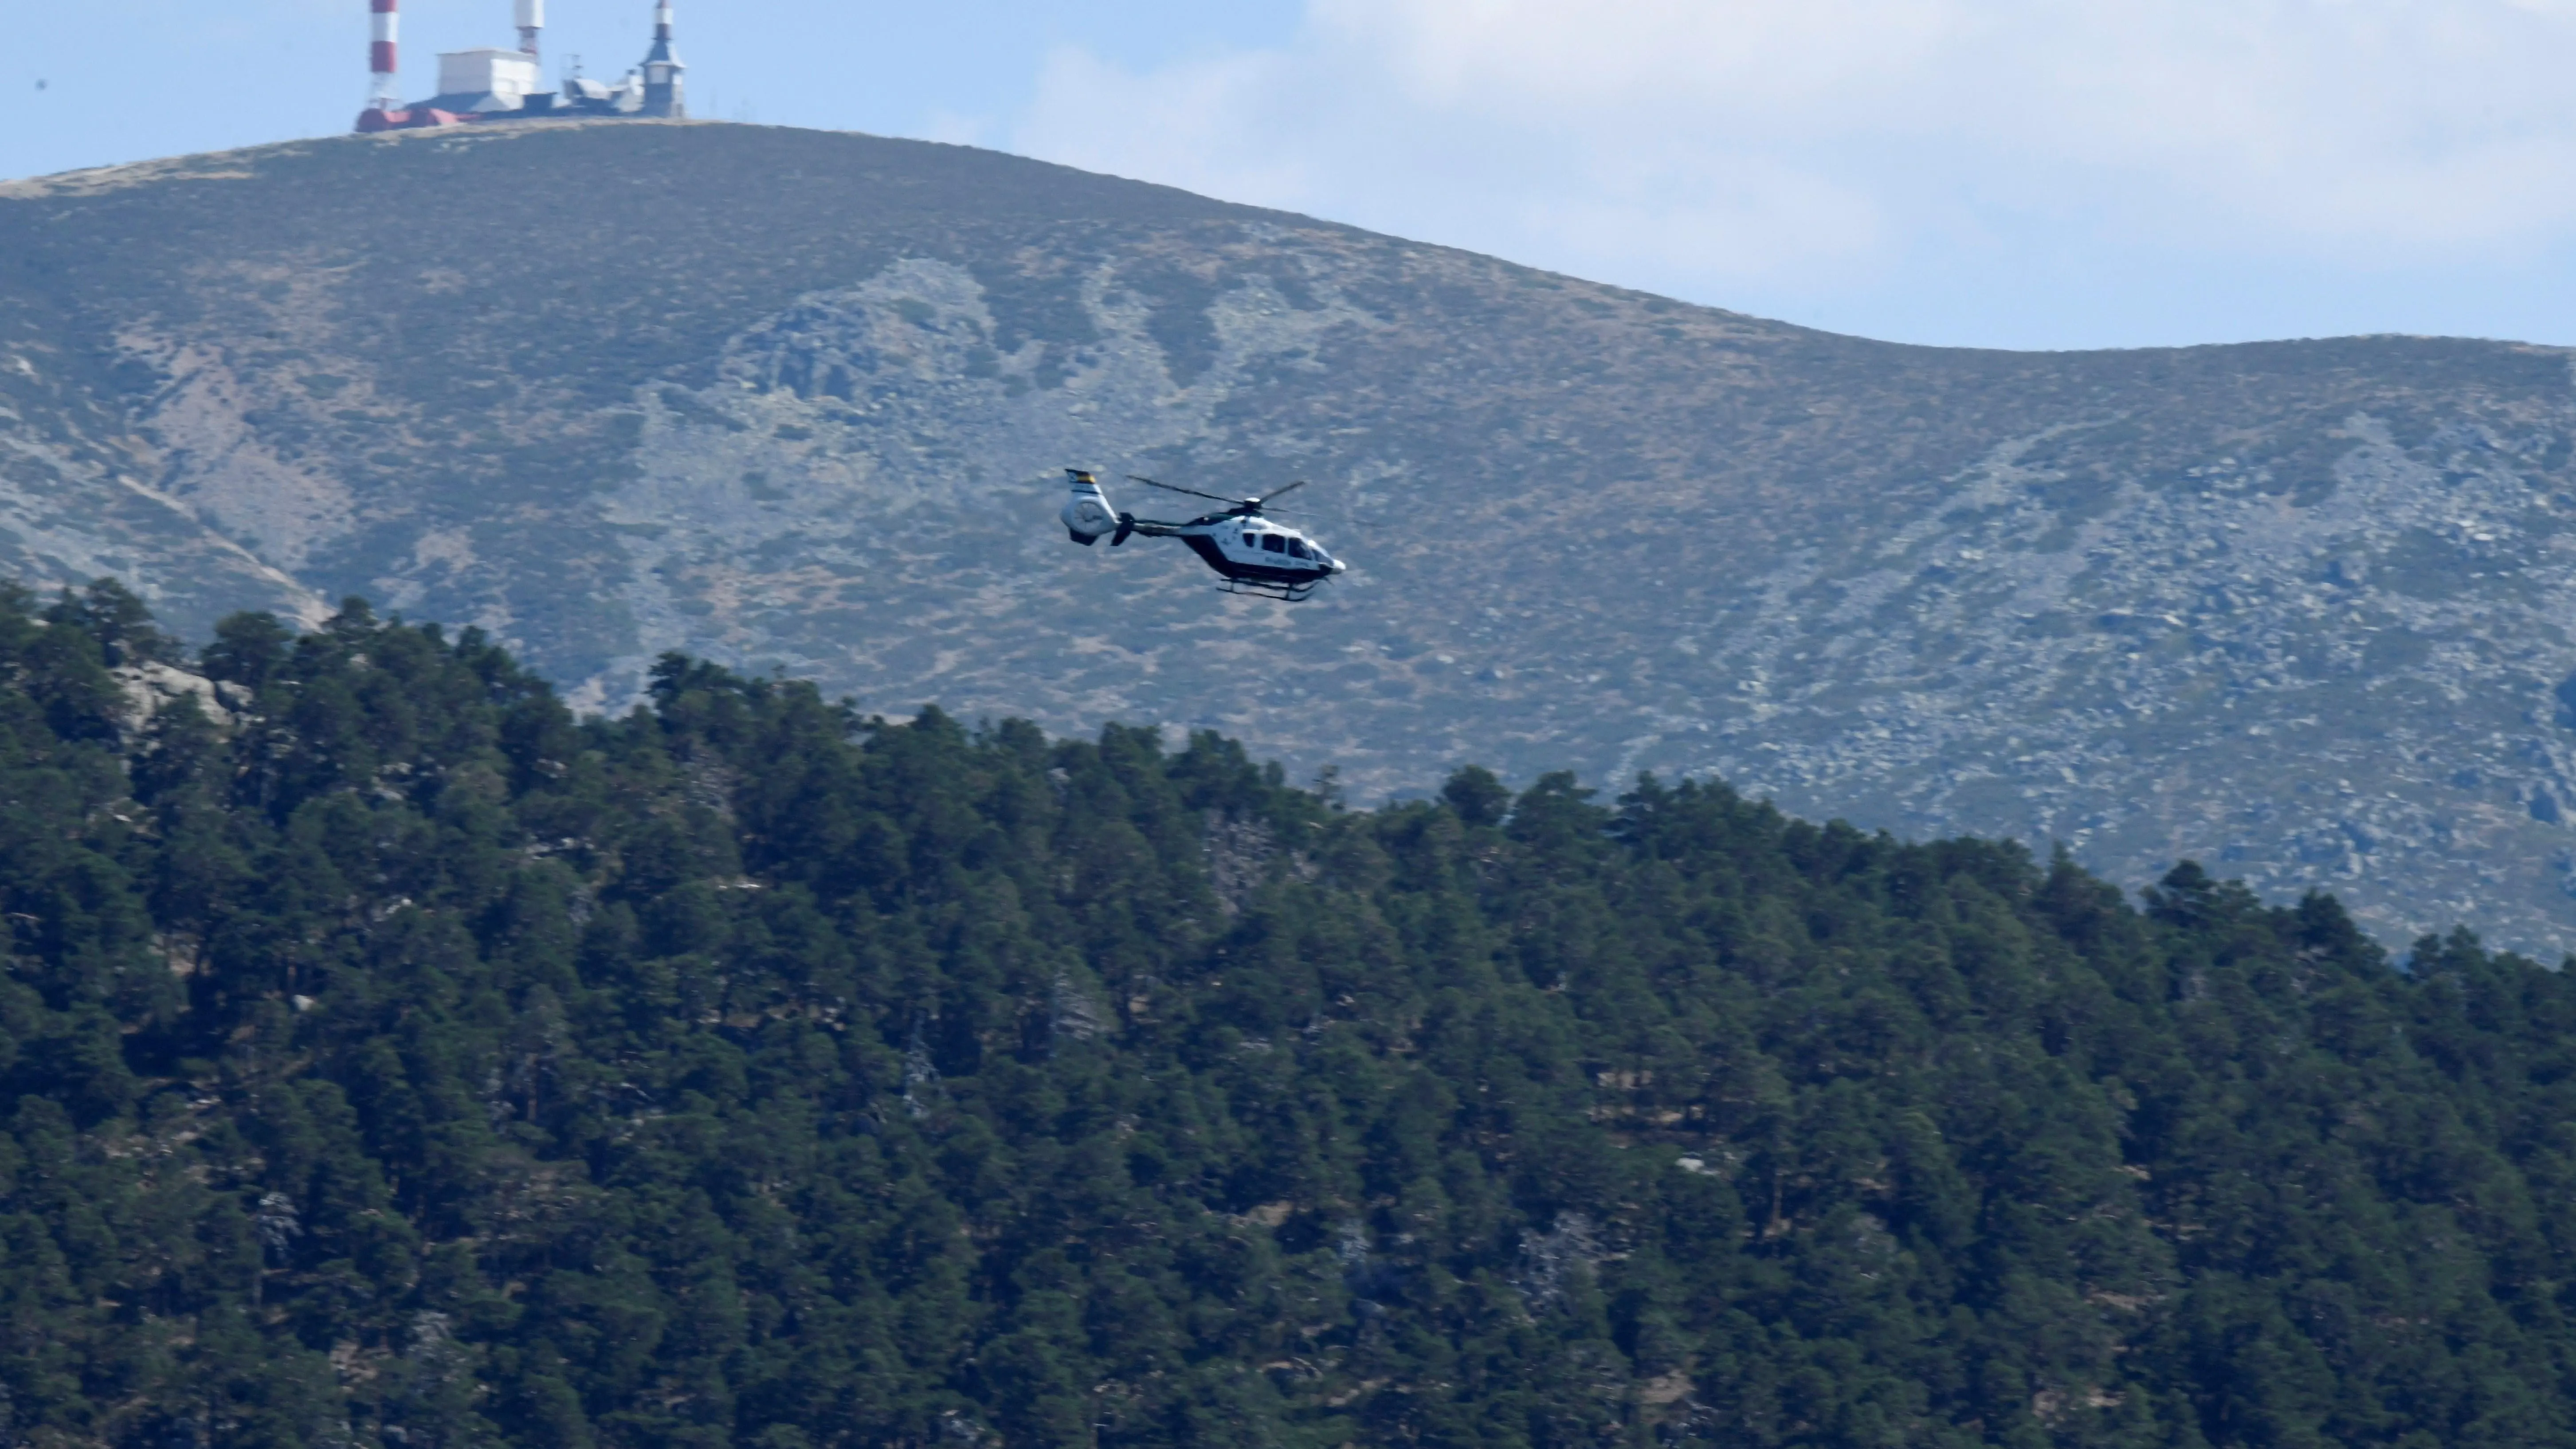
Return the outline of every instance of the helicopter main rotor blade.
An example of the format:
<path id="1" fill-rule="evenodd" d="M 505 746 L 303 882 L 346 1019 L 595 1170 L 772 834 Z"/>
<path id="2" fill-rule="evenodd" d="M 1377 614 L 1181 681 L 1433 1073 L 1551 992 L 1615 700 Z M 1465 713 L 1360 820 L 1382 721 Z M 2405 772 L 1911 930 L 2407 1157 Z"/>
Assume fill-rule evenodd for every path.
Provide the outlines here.
<path id="1" fill-rule="evenodd" d="M 1270 494 L 1248 501 L 1254 506 L 1263 507 L 1273 500 L 1306 485 L 1308 480 L 1301 479 L 1284 486 Z"/>
<path id="2" fill-rule="evenodd" d="M 1169 491 L 1231 505 L 1245 501 L 1202 492 L 1197 490 L 1164 483 L 1138 475 L 1127 475 L 1131 480 Z"/>

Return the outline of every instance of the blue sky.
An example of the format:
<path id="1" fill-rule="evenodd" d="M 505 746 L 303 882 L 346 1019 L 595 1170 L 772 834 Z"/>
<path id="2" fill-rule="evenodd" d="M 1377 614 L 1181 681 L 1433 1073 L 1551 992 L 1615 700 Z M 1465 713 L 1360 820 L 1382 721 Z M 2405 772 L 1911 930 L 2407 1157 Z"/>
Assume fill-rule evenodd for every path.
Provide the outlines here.
<path id="1" fill-rule="evenodd" d="M 2576 341 L 2576 0 L 1560 0 L 1142 0 L 1121 4 L 1004 0 L 680 0 L 680 34 L 700 115 L 972 142 L 1483 251 L 1610 282 L 1842 331 L 1928 343 L 2019 347 L 2121 346 L 2390 331 Z M 345 130 L 363 94 L 364 0 L 92 0 L 46 7 L 0 0 L 0 178 Z M 642 52 L 650 0 L 549 0 L 548 54 L 615 75 Z M 509 0 L 405 0 L 406 91 L 426 93 L 436 50 L 511 42 Z"/>

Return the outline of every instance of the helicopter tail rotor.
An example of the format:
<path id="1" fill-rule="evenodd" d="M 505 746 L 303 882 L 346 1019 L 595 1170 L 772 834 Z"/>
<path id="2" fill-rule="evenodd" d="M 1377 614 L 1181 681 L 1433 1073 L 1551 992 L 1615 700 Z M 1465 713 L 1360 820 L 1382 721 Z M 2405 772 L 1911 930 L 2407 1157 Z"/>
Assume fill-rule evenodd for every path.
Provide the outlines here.
<path id="1" fill-rule="evenodd" d="M 1132 528 L 1132 515 L 1122 514 L 1108 502 L 1095 476 L 1090 471 L 1067 467 L 1070 495 L 1059 516 L 1073 542 L 1091 547 L 1101 536 L 1116 533 L 1114 543 L 1123 543 Z"/>

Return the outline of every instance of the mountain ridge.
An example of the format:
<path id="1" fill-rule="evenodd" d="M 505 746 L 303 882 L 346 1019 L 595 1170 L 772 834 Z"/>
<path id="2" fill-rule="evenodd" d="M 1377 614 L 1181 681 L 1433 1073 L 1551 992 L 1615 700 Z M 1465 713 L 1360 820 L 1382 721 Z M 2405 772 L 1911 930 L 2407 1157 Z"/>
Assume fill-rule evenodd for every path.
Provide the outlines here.
<path id="1" fill-rule="evenodd" d="M 1914 835 L 1966 831 L 2053 842 L 2134 883 L 2189 855 L 2280 897 L 2327 882 L 2387 938 L 2479 919 L 2503 942 L 2555 957 L 2576 944 L 2576 752 L 2555 693 L 2576 669 L 2569 353 L 2530 345 L 2396 336 L 2045 355 L 1923 348 L 1837 337 L 1341 227 L 965 148 L 730 125 L 626 125 L 308 142 L 33 184 L 0 195 L 0 563 L 36 580 L 126 575 L 186 631 L 242 605 L 313 617 L 341 594 L 485 627 L 598 709 L 622 705 L 665 648 L 811 677 L 889 713 L 923 703 L 1077 729 L 1111 716 L 1219 729 L 1373 798 L 1404 789 L 1432 762 L 1477 758 L 1518 777 L 1570 763 L 1594 779 L 1717 774 L 1793 809 Z M 1167 553 L 1069 549 L 1048 521 L 1062 463 L 1208 482 L 1315 476 L 1300 513 L 1355 570 L 1295 612 L 1212 597 L 1194 563 Z"/>

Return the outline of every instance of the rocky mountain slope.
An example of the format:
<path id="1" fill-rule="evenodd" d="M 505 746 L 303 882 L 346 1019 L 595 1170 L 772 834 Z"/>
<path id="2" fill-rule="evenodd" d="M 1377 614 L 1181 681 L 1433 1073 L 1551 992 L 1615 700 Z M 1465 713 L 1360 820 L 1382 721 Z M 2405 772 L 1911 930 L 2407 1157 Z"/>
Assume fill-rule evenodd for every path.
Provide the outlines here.
<path id="1" fill-rule="evenodd" d="M 2273 893 L 2329 884 L 2391 937 L 2470 919 L 2504 943 L 2553 955 L 2576 946 L 2575 381 L 2560 349 L 2405 337 L 2047 356 L 1909 348 L 1820 334 L 1315 222 L 968 149 L 766 128 L 623 123 L 322 141 L 0 186 L 0 567 L 37 580 L 124 574 L 183 629 L 246 605 L 312 617 L 338 594 L 488 629 L 595 707 L 621 707 L 661 649 L 815 676 L 872 710 L 1018 714 L 1069 730 L 1112 718 L 1220 728 L 1365 797 L 1421 787 L 1461 758 L 1517 773 L 1575 760 L 1597 781 L 1711 771 L 1793 808 L 1905 831 L 2011 833 L 2135 883 L 2185 854 Z M 1250 491 L 1309 476 L 1300 513 L 1355 569 L 1306 606 L 1226 598 L 1169 546 L 1074 549 L 1051 521 L 1065 462 Z"/>

